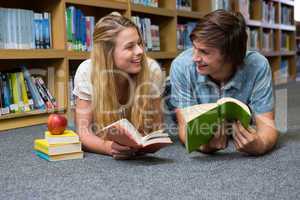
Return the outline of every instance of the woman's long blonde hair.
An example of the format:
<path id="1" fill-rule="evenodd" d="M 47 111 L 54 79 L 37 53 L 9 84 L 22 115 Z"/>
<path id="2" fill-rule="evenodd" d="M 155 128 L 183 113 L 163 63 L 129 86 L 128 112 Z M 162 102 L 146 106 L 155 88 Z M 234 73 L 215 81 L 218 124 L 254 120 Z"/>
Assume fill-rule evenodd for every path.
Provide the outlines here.
<path id="1" fill-rule="evenodd" d="M 93 35 L 93 39 L 94 45 L 91 53 L 92 67 L 91 81 L 93 88 L 92 100 L 93 112 L 93 122 L 98 124 L 96 126 L 102 128 L 124 117 L 118 98 L 116 80 L 116 75 L 112 72 L 117 71 L 114 65 L 113 54 L 116 43 L 116 37 L 121 31 L 127 28 L 136 28 L 140 38 L 142 38 L 137 26 L 130 20 L 120 15 L 110 14 L 98 20 Z M 143 131 L 146 121 L 147 116 L 143 111 L 151 109 L 150 100 L 146 98 L 150 91 L 149 86 L 144 84 L 144 86 L 137 90 L 137 86 L 150 81 L 150 77 L 149 66 L 148 68 L 145 54 L 143 54 L 141 65 L 141 71 L 137 74 L 130 77 L 134 84 L 134 88 L 131 105 L 130 104 L 126 114 L 127 119 L 133 123 L 138 130 Z"/>

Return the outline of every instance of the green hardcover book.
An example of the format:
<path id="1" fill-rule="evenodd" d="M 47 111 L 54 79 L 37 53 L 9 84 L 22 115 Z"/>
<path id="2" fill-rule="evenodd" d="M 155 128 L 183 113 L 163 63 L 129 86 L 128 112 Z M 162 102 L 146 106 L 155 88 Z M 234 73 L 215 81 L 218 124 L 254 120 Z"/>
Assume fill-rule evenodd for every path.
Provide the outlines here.
<path id="1" fill-rule="evenodd" d="M 185 127 L 186 143 L 185 141 L 186 150 L 190 153 L 195 150 L 199 149 L 200 145 L 207 144 L 212 137 L 215 132 L 220 124 L 226 120 L 231 121 L 239 120 L 244 127 L 247 128 L 249 127 L 251 119 L 251 114 L 250 110 L 247 105 L 240 101 L 236 99 L 228 97 L 223 97 L 225 98 L 220 99 L 215 103 L 200 104 L 176 110 L 179 123 L 181 123 Z"/>

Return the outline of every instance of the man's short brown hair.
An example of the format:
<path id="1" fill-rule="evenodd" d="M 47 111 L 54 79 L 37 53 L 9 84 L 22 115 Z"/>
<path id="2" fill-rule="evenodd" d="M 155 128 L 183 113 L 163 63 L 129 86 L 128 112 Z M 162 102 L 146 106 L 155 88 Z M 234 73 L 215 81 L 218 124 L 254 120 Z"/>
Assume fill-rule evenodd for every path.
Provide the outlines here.
<path id="1" fill-rule="evenodd" d="M 241 13 L 237 12 L 230 12 L 223 10 L 217 10 L 208 14 L 201 18 L 194 30 L 191 32 L 190 37 L 191 41 L 198 41 L 204 42 L 205 45 L 219 49 L 221 53 L 224 57 L 225 61 L 231 63 L 235 68 L 242 64 L 246 53 L 247 45 L 247 40 L 246 25 L 245 20 Z"/>

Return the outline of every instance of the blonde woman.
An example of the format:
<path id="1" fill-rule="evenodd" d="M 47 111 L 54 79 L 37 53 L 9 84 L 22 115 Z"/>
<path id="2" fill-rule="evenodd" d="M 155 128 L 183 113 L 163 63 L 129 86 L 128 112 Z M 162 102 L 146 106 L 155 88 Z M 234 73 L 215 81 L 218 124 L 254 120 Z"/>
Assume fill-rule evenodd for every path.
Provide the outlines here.
<path id="1" fill-rule="evenodd" d="M 161 69 L 155 61 L 145 56 L 142 38 L 137 26 L 130 20 L 120 15 L 111 14 L 104 17 L 97 22 L 93 35 L 94 46 L 91 53 L 91 59 L 87 60 L 80 64 L 75 75 L 73 92 L 76 96 L 76 101 L 75 120 L 77 132 L 85 149 L 89 151 L 101 154 L 111 155 L 115 158 L 127 158 L 133 155 L 136 150 L 126 146 L 123 146 L 112 141 L 107 140 L 101 132 L 102 128 L 122 118 L 126 118 L 133 123 L 138 130 L 145 134 L 157 129 L 162 125 L 162 113 L 160 107 L 160 97 L 163 82 Z"/>

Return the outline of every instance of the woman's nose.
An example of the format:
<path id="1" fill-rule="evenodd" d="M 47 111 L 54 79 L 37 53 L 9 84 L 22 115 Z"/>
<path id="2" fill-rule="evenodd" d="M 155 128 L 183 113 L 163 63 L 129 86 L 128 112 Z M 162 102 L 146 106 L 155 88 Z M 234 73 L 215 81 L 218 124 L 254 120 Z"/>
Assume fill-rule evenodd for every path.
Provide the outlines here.
<path id="1" fill-rule="evenodd" d="M 144 51 L 143 47 L 140 45 L 136 45 L 135 52 L 136 55 L 142 54 Z"/>

